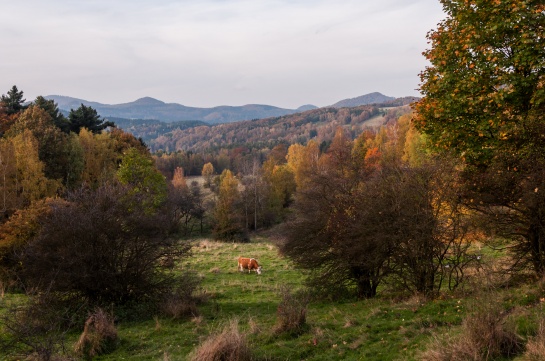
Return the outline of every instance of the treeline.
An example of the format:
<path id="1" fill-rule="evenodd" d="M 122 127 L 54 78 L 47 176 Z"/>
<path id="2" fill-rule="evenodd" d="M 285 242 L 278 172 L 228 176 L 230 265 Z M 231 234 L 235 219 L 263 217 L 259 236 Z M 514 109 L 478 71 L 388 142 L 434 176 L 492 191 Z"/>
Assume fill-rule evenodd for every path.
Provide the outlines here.
<path id="1" fill-rule="evenodd" d="M 262 164 L 257 158 L 244 164 L 236 174 L 227 169 L 214 179 L 212 163 L 208 163 L 203 171 L 207 185 L 213 189 L 217 197 L 212 216 L 214 238 L 232 241 L 245 241 L 249 232 L 282 223 L 280 249 L 282 253 L 292 259 L 296 265 L 309 271 L 309 284 L 316 292 L 339 296 L 352 294 L 362 298 L 375 296 L 379 285 L 386 284 L 401 290 L 431 294 L 443 289 L 454 289 L 462 283 L 468 268 L 478 266 L 477 256 L 471 253 L 471 243 L 475 240 L 473 218 L 461 201 L 461 186 L 455 160 L 433 157 L 426 152 L 425 139 L 411 125 L 411 114 L 406 114 L 378 129 L 368 129 L 353 139 L 346 129 L 337 128 L 334 138 L 327 149 L 321 149 L 318 143 L 312 140 L 305 144 L 279 145 L 273 148 Z"/>
<path id="2" fill-rule="evenodd" d="M 32 202 L 50 197 L 55 197 L 84 185 L 94 187 L 113 177 L 124 156 L 124 152 L 131 148 L 136 148 L 143 155 L 150 156 L 144 144 L 129 133 L 114 127 L 113 123 L 101 119 L 93 108 L 84 106 L 71 110 L 67 118 L 62 115 L 54 102 L 40 96 L 32 103 L 25 105 L 22 92 L 14 86 L 7 94 L 2 96 L 0 104 L 0 127 L 1 131 L 0 146 L 0 211 L 5 221 L 16 211 L 29 206 Z M 110 132 L 103 132 L 106 128 L 110 128 Z"/>
<path id="3" fill-rule="evenodd" d="M 68 117 L 62 116 L 54 102 L 40 97 L 28 105 L 15 85 L 0 101 L 0 215 L 0 289 L 35 290 L 36 294 L 28 294 L 35 303 L 47 302 L 61 307 L 47 312 L 66 312 L 66 307 L 77 306 L 84 312 L 96 306 L 121 305 L 137 301 L 157 307 L 179 285 L 188 280 L 187 276 L 174 275 L 161 265 L 172 264 L 176 258 L 187 255 L 190 247 L 176 238 L 188 227 L 188 217 L 201 217 L 199 190 L 190 190 L 184 182 L 169 181 L 156 169 L 151 154 L 143 142 L 98 116 L 95 110 L 84 105 L 70 112 Z M 41 332 L 30 330 L 33 338 Z M 27 312 L 41 308 L 35 304 Z"/>
<path id="4" fill-rule="evenodd" d="M 167 178 L 171 178 L 177 166 L 183 168 L 185 176 L 196 176 L 201 174 L 202 167 L 207 163 L 211 163 L 218 174 L 227 168 L 235 173 L 240 173 L 247 163 L 252 163 L 256 158 L 261 164 L 265 161 L 269 153 L 276 147 L 287 147 L 292 144 L 306 144 L 310 141 L 316 143 L 321 151 L 325 151 L 331 143 L 337 128 L 342 127 L 351 137 L 355 138 L 365 130 L 378 127 L 368 125 L 367 121 L 371 118 L 376 117 L 380 120 L 379 125 L 394 122 L 401 116 L 410 112 L 410 107 L 402 107 L 394 108 L 384 111 L 374 107 L 366 106 L 362 107 L 337 109 L 332 108 L 311 110 L 307 112 L 283 117 L 224 124 L 212 127 L 198 127 L 174 132 L 181 137 L 177 150 L 172 152 L 160 150 L 153 154 L 158 168 Z M 186 143 L 187 138 L 195 143 Z"/>
<path id="5" fill-rule="evenodd" d="M 193 127 L 200 126 L 209 126 L 206 122 L 197 120 L 191 121 L 183 121 L 167 122 L 151 119 L 131 119 L 112 117 L 107 117 L 107 120 L 113 122 L 120 128 L 132 134 L 136 137 L 142 139 L 147 144 L 152 144 L 157 137 L 171 132 L 174 130 L 182 130 Z"/>

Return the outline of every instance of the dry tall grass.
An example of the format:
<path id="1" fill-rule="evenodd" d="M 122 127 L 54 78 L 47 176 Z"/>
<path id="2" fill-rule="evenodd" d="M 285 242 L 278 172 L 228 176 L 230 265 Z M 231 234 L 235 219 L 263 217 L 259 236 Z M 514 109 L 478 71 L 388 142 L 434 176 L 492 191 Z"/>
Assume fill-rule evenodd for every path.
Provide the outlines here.
<path id="1" fill-rule="evenodd" d="M 161 310 L 164 315 L 171 317 L 174 319 L 179 319 L 185 317 L 195 317 L 199 315 L 199 312 L 195 301 L 193 300 L 182 297 L 176 294 L 172 294 L 167 297 L 161 305 Z"/>
<path id="2" fill-rule="evenodd" d="M 178 319 L 186 317 L 197 317 L 199 313 L 197 305 L 207 299 L 207 295 L 203 293 L 197 294 L 201 279 L 192 273 L 188 273 L 182 278 L 181 278 L 176 288 L 172 290 L 169 294 L 165 295 L 163 301 L 160 305 L 160 309 L 163 314 L 174 319 Z"/>
<path id="3" fill-rule="evenodd" d="M 113 316 L 100 308 L 97 308 L 89 317 L 85 323 L 83 332 L 74 347 L 75 352 L 82 357 L 90 359 L 100 354 L 109 352 L 114 348 L 118 338 L 117 330 L 114 324 Z"/>
<path id="4" fill-rule="evenodd" d="M 515 331 L 513 326 L 507 322 L 508 313 L 494 303 L 482 305 L 476 308 L 474 312 L 468 315 L 463 321 L 461 333 L 453 336 L 449 335 L 441 338 L 436 338 L 429 349 L 422 354 L 421 360 L 426 361 L 480 361 L 496 359 L 499 357 L 511 357 L 521 352 L 523 347 L 522 342 L 520 338 Z"/>
<path id="5" fill-rule="evenodd" d="M 308 296 L 304 294 L 292 294 L 287 287 L 280 287 L 280 294 L 282 299 L 277 309 L 277 322 L 274 328 L 274 333 L 290 333 L 298 335 L 304 332 L 306 328 L 306 317 L 307 307 L 309 300 Z"/>
<path id="6" fill-rule="evenodd" d="M 528 361 L 540 361 L 545 360 L 545 319 L 542 318 L 539 323 L 538 329 L 536 335 L 528 340 L 526 346 L 526 350 L 521 360 Z"/>
<path id="7" fill-rule="evenodd" d="M 238 324 L 238 320 L 234 319 L 225 327 L 221 333 L 212 335 L 206 339 L 203 343 L 194 350 L 189 359 L 192 361 L 250 361 L 252 358 L 250 349 L 247 342 L 246 336 L 239 331 Z"/>

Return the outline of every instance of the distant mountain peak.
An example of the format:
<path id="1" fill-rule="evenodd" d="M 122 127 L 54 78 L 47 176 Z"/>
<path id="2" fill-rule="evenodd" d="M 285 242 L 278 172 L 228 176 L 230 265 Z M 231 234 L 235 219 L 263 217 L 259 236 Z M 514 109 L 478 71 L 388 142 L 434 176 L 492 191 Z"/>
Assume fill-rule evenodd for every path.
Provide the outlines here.
<path id="1" fill-rule="evenodd" d="M 378 92 L 371 93 L 354 98 L 346 99 L 340 101 L 330 106 L 336 108 L 348 107 L 352 107 L 377 103 L 382 103 L 390 101 L 395 99 L 394 97 L 390 97 L 382 94 Z"/>
<path id="2" fill-rule="evenodd" d="M 164 105 L 165 103 L 157 99 L 150 97 L 142 97 L 133 102 L 133 104 L 144 105 Z"/>
<path id="3" fill-rule="evenodd" d="M 301 106 L 296 109 L 298 111 L 302 111 L 300 112 L 311 110 L 319 108 L 318 107 L 314 105 L 310 104 L 306 104 Z"/>

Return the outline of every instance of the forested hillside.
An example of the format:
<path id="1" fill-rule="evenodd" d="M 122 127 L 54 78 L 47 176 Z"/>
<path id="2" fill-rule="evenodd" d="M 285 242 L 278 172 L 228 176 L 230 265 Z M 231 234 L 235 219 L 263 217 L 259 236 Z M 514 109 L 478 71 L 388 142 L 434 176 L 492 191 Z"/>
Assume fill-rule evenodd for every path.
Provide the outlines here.
<path id="1" fill-rule="evenodd" d="M 204 126 L 175 130 L 149 142 L 152 151 L 162 150 L 168 152 L 179 150 L 188 150 L 199 152 L 209 149 L 230 148 L 241 145 L 250 147 L 258 145 L 271 148 L 275 145 L 281 143 L 291 144 L 296 143 L 305 143 L 312 138 L 319 143 L 331 140 L 336 128 L 340 126 L 346 128 L 353 136 L 357 136 L 367 126 L 366 122 L 372 118 L 382 116 L 385 112 L 374 106 L 361 106 L 359 107 L 338 109 L 334 108 L 322 108 L 286 116 L 233 123 L 219 125 L 208 127 Z M 395 110 L 402 113 L 409 110 Z"/>
<path id="2" fill-rule="evenodd" d="M 159 120 L 147 119 L 131 119 L 111 117 L 107 117 L 108 120 L 116 124 L 116 126 L 132 134 L 136 137 L 142 139 L 146 144 L 150 144 L 154 142 L 156 138 L 169 133 L 175 130 L 182 130 L 193 127 L 200 126 L 208 126 L 210 125 L 202 121 L 187 121 L 165 122 Z"/>
<path id="3" fill-rule="evenodd" d="M 441 1 L 448 17 L 427 35 L 432 48 L 424 53 L 430 64 L 420 73 L 422 98 L 410 106 L 388 107 L 389 103 L 343 108 L 314 109 L 291 115 L 219 125 L 179 124 L 173 130 L 145 121 L 125 122 L 127 127 L 143 127 L 148 135 L 168 132 L 148 141 L 155 154 L 142 141 L 83 104 L 63 116 L 55 102 L 39 96 L 29 104 L 15 85 L 0 100 L 0 354 L 11 360 L 162 360 L 187 359 L 194 361 L 229 360 L 417 360 L 432 361 L 545 360 L 545 82 L 545 6 L 539 1 Z"/>
<path id="4" fill-rule="evenodd" d="M 182 130 L 177 129 L 146 143 L 155 153 L 154 157 L 158 168 L 167 176 L 172 176 L 177 166 L 183 168 L 186 176 L 200 175 L 204 164 L 211 163 L 218 174 L 228 168 L 236 173 L 241 172 L 256 160 L 262 163 L 273 149 L 285 149 L 294 144 L 307 144 L 310 140 L 317 144 L 321 151 L 326 151 L 331 143 L 338 128 L 343 128 L 353 139 L 366 130 L 376 131 L 381 125 L 394 124 L 399 117 L 410 112 L 409 106 L 383 109 L 372 106 L 361 106 L 362 107 L 336 109 L 332 108 L 322 108 L 283 117 L 208 126 L 199 126 Z"/>
<path id="5" fill-rule="evenodd" d="M 378 92 L 371 93 L 361 96 L 355 98 L 345 99 L 337 102 L 330 106 L 337 108 L 348 107 L 352 107 L 364 105 L 383 103 L 394 100 L 396 98 L 392 97 L 386 96 Z"/>

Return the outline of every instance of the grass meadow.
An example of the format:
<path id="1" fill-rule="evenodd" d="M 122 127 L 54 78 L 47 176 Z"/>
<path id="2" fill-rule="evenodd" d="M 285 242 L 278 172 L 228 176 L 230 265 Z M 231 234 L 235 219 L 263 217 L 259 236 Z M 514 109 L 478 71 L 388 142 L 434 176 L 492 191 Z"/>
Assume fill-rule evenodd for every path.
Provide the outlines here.
<path id="1" fill-rule="evenodd" d="M 433 342 L 440 342 L 442 335 L 455 335 L 460 332 L 464 317 L 482 304 L 494 302 L 510 312 L 510 322 L 514 322 L 518 333 L 526 337 L 536 332 L 536 320 L 542 313 L 543 287 L 529 286 L 507 287 L 494 291 L 493 295 L 477 292 L 475 283 L 468 289 L 427 300 L 418 296 L 396 296 L 394 290 L 384 290 L 377 298 L 369 300 L 315 301 L 309 302 L 306 315 L 307 327 L 298 335 L 276 332 L 277 309 L 281 299 L 280 291 L 286 287 L 292 291 L 303 289 L 304 274 L 292 266 L 288 260 L 279 255 L 276 246 L 264 238 L 256 238 L 245 244 L 221 243 L 205 240 L 195 240 L 193 256 L 177 266 L 180 270 L 187 269 L 196 270 L 202 279 L 202 294 L 206 300 L 198 308 L 198 314 L 181 320 L 151 314 L 144 320 L 118 323 L 117 327 L 119 343 L 113 352 L 92 358 L 96 360 L 157 360 L 186 360 L 192 351 L 210 335 L 217 333 L 230 323 L 237 322 L 240 332 L 245 335 L 254 360 L 421 360 L 423 351 Z M 237 269 L 237 256 L 256 257 L 263 267 L 263 275 L 240 273 Z M 6 295 L 2 302 L 6 303 L 18 296 Z M 79 335 L 75 334 L 69 337 L 75 342 Z"/>

